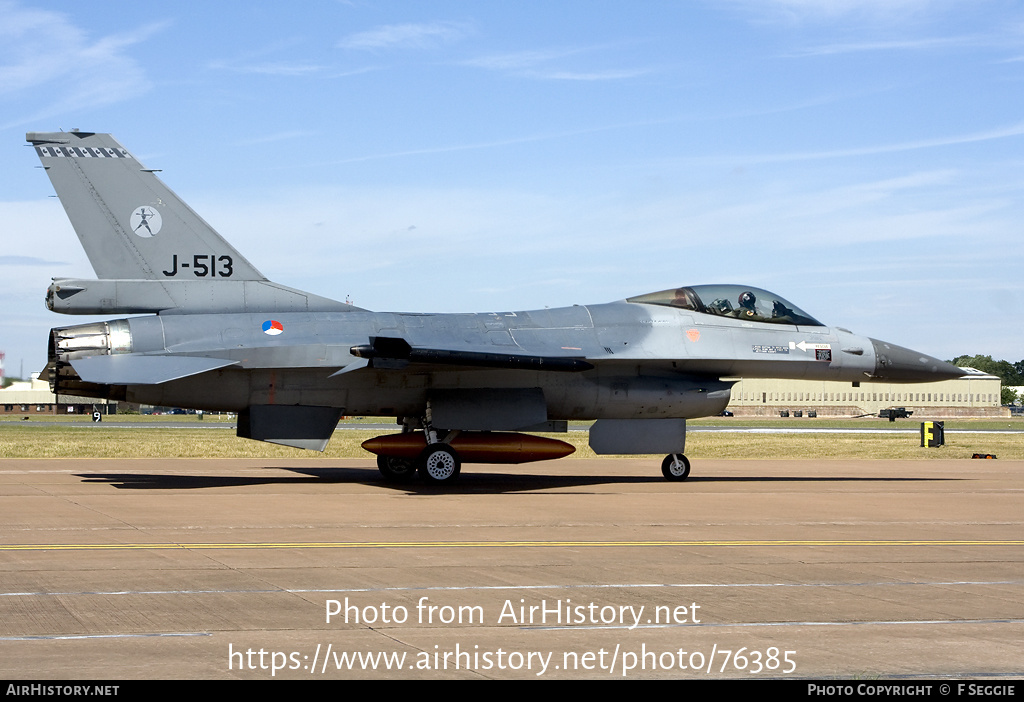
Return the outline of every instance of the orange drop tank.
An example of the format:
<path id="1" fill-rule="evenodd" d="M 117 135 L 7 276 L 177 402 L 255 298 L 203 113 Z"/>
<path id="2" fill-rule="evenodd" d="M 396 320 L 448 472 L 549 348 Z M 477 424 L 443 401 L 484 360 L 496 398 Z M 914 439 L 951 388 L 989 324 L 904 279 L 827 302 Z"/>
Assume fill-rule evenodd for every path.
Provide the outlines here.
<path id="1" fill-rule="evenodd" d="M 572 454 L 575 450 L 573 446 L 560 440 L 519 433 L 499 432 L 460 432 L 448 444 L 456 451 L 463 462 L 476 463 L 516 464 L 544 460 L 552 460 Z M 426 440 L 423 432 L 410 432 L 376 437 L 362 443 L 362 447 L 371 453 L 409 459 L 418 457 L 426 446 Z"/>

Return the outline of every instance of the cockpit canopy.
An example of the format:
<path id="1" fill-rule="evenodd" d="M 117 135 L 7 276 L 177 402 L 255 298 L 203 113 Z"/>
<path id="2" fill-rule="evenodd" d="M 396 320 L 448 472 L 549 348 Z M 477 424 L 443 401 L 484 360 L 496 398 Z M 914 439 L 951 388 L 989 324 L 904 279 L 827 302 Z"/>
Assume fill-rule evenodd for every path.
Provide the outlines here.
<path id="1" fill-rule="evenodd" d="M 669 306 L 700 313 L 766 323 L 812 326 L 825 326 L 799 308 L 776 294 L 754 287 L 734 285 L 700 285 L 672 289 L 629 298 L 626 302 Z"/>

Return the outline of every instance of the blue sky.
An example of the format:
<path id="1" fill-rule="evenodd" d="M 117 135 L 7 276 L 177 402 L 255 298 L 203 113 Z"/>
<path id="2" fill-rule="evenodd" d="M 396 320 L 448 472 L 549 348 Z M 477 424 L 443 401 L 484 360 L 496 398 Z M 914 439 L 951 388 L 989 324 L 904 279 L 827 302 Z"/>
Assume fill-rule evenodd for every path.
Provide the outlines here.
<path id="1" fill-rule="evenodd" d="M 381 1 L 97 3 L 0 1 L 0 302 L 8 321 L 0 340 L 10 374 L 42 368 L 48 328 L 88 320 L 47 313 L 42 298 L 51 277 L 94 275 L 23 133 L 75 128 L 112 133 L 267 275 L 281 283 L 380 311 L 496 311 L 604 302 L 684 284 L 735 282 L 774 290 L 825 322 L 943 357 L 981 353 L 1014 361 L 1024 358 L 1024 244 L 1024 4 L 1008 0 L 703 0 L 624 2 Z"/>

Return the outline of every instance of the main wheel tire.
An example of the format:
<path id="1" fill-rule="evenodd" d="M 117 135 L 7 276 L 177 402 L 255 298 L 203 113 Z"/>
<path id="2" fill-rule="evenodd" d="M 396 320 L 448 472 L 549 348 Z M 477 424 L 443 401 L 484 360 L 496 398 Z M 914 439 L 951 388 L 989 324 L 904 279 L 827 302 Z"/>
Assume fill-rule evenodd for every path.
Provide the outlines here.
<path id="1" fill-rule="evenodd" d="M 665 478 L 670 481 L 681 481 L 686 479 L 690 472 L 690 464 L 687 458 L 682 454 L 670 454 L 663 460 L 662 467 L 662 471 Z"/>
<path id="2" fill-rule="evenodd" d="M 377 460 L 378 469 L 386 481 L 396 483 L 402 483 L 409 482 L 415 478 L 416 472 L 415 460 L 411 459 L 382 455 L 378 455 Z"/>
<path id="3" fill-rule="evenodd" d="M 456 452 L 446 444 L 433 444 L 426 447 L 417 459 L 418 470 L 422 479 L 428 483 L 441 484 L 450 484 L 456 480 L 461 470 L 461 462 Z"/>

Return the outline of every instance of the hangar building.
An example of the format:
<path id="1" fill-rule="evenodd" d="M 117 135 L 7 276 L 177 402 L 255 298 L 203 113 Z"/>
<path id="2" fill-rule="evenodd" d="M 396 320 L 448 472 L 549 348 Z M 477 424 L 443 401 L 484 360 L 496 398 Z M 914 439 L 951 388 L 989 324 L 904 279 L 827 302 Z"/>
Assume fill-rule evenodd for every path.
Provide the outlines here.
<path id="1" fill-rule="evenodd" d="M 921 417 L 1009 417 L 1009 410 L 1000 404 L 1001 378 L 970 368 L 963 368 L 965 376 L 958 379 L 929 383 L 863 383 L 858 385 L 847 382 L 767 379 L 740 379 L 733 387 L 729 410 L 738 416 L 779 416 L 781 412 L 801 413 L 815 412 L 817 416 L 846 417 L 875 414 L 884 409 L 903 407 Z"/>
<path id="2" fill-rule="evenodd" d="M 35 373 L 30 381 L 17 381 L 0 391 L 0 415 L 8 415 L 15 414 L 25 416 L 49 415 L 86 414 L 98 411 L 104 414 L 116 414 L 117 402 L 100 399 L 82 398 L 64 395 L 58 396 L 51 392 L 48 382 L 37 379 L 39 373 Z"/>

